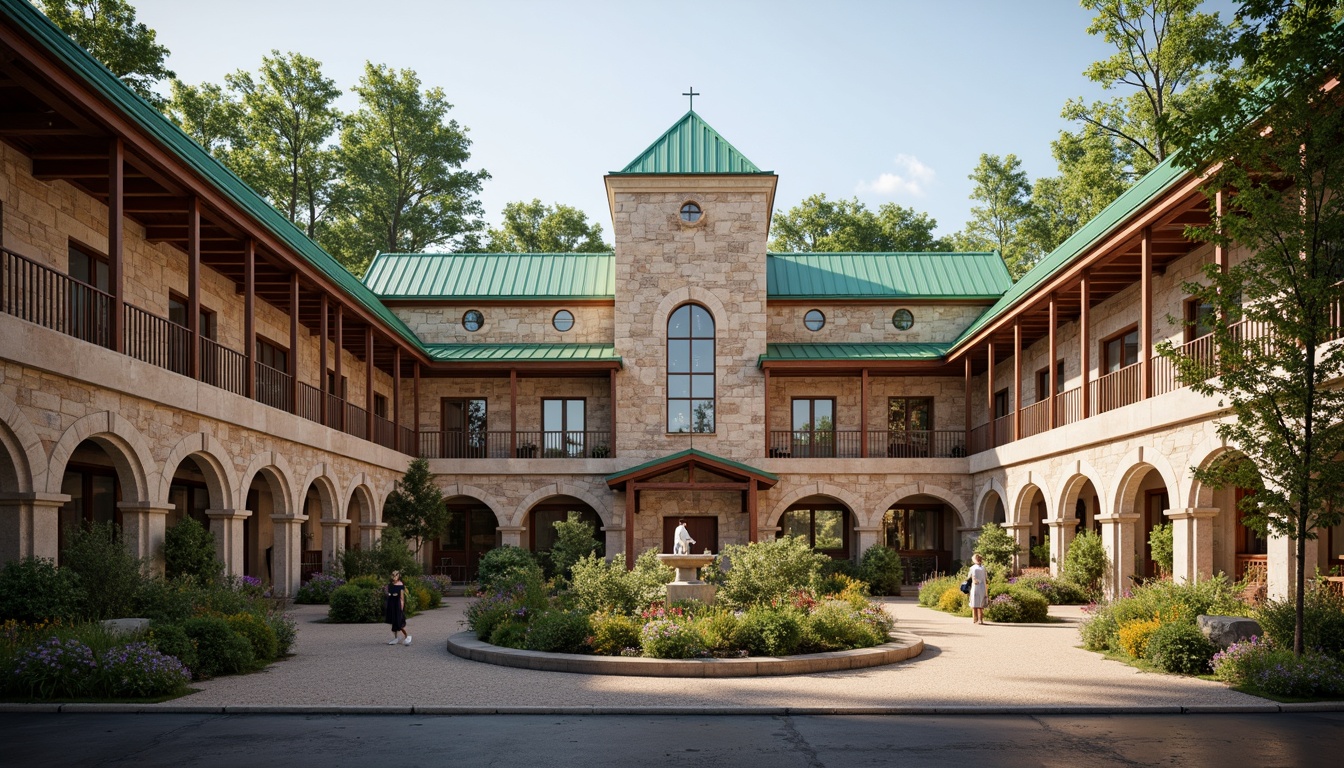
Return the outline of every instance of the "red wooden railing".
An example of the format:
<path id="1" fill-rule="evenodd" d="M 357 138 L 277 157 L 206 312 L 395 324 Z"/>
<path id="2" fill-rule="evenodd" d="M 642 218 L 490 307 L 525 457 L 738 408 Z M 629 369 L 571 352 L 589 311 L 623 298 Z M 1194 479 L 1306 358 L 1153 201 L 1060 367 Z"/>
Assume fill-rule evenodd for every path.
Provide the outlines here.
<path id="1" fill-rule="evenodd" d="M 323 394 L 318 388 L 303 382 L 298 382 L 298 404 L 296 413 L 302 417 L 318 423 L 322 423 L 321 406 Z"/>
<path id="2" fill-rule="evenodd" d="M 968 442 L 970 454 L 976 453 L 987 450 L 991 447 L 989 443 L 989 424 L 987 423 L 973 428 L 970 433 Z"/>
<path id="3" fill-rule="evenodd" d="M 219 344 L 213 340 L 202 337 L 200 341 L 200 369 L 202 381 L 239 395 L 246 396 L 247 360 L 243 354 Z"/>
<path id="4" fill-rule="evenodd" d="M 1049 400 L 1043 400 L 1025 407 L 1021 411 L 1021 432 L 1020 437 L 1024 438 L 1045 432 L 1049 430 Z"/>
<path id="5" fill-rule="evenodd" d="M 0 311 L 33 323 L 103 347 L 113 348 L 112 323 L 113 299 L 112 295 L 7 249 L 0 248 Z"/>
<path id="6" fill-rule="evenodd" d="M 1011 413 L 994 420 L 994 429 L 995 447 L 1001 446 L 1013 441 L 1013 421 L 1014 417 Z"/>
<path id="7" fill-rule="evenodd" d="M 348 434 L 364 439 L 371 439 L 367 432 L 367 411 L 359 406 L 346 402 L 345 409 L 344 431 Z"/>
<path id="8" fill-rule="evenodd" d="M 1142 400 L 1142 366 L 1139 362 L 1129 366 L 1107 374 L 1090 383 L 1093 414 L 1103 413 Z"/>
<path id="9" fill-rule="evenodd" d="M 136 359 L 182 375 L 189 375 L 189 354 L 191 333 L 189 329 L 130 304 L 124 304 L 124 350 L 126 354 Z"/>
<path id="10" fill-rule="evenodd" d="M 258 362 L 255 363 L 256 375 L 255 399 L 267 405 L 285 411 L 292 411 L 292 399 L 291 378 L 287 373 Z"/>
<path id="11" fill-rule="evenodd" d="M 1057 424 L 1061 426 L 1079 421 L 1083 418 L 1082 409 L 1081 386 L 1056 394 Z"/>

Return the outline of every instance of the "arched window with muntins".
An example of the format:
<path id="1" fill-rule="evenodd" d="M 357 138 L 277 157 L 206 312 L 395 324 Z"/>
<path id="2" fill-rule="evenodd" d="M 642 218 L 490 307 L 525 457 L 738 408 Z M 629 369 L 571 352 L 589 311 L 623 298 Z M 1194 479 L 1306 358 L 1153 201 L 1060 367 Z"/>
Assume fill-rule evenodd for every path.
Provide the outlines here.
<path id="1" fill-rule="evenodd" d="M 715 323 L 708 310 L 696 303 L 679 306 L 671 315 L 668 322 L 667 345 L 667 431 L 674 433 L 713 433 L 715 429 Z"/>

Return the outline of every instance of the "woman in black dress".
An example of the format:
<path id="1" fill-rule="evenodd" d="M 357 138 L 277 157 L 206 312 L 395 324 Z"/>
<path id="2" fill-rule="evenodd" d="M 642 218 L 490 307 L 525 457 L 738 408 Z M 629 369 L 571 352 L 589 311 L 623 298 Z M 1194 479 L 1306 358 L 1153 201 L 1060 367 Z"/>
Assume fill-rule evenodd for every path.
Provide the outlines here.
<path id="1" fill-rule="evenodd" d="M 385 619 L 391 626 L 393 637 L 388 644 L 393 645 L 400 643 L 398 632 L 405 636 L 404 645 L 411 645 L 412 637 L 406 629 L 405 602 L 405 586 L 401 579 L 400 571 L 393 571 L 389 585 L 385 589 L 386 602 L 385 613 Z"/>

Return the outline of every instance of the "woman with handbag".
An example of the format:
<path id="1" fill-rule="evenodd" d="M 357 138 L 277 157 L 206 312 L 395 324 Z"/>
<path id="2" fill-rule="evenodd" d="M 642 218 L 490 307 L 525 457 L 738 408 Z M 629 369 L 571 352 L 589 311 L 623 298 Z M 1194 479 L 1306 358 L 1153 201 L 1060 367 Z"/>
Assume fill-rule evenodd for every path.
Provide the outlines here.
<path id="1" fill-rule="evenodd" d="M 983 615 L 987 603 L 988 581 L 988 573 L 982 564 L 984 559 L 978 553 L 973 556 L 973 564 L 969 570 L 967 581 L 969 585 L 969 604 L 972 610 L 974 624 L 984 624 Z"/>

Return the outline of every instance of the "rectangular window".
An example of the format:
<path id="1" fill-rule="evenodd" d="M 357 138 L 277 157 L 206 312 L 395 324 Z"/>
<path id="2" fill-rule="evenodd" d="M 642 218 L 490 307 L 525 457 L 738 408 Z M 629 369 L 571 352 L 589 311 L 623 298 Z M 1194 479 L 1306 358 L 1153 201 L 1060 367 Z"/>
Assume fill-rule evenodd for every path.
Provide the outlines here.
<path id="1" fill-rule="evenodd" d="M 1049 373 L 1048 368 L 1040 368 L 1036 374 L 1036 402 L 1040 402 L 1047 399 L 1049 388 Z M 1055 393 L 1058 394 L 1064 392 L 1064 361 L 1061 360 L 1056 363 L 1056 382 Z"/>
<path id="2" fill-rule="evenodd" d="M 334 369 L 327 372 L 327 389 L 328 393 L 334 395 L 343 400 L 347 399 L 348 385 L 348 377 L 341 376 L 339 388 L 338 390 Z"/>
<path id="3" fill-rule="evenodd" d="M 188 327 L 187 318 L 187 307 L 189 303 L 188 299 L 175 293 L 170 293 L 168 305 L 169 309 L 168 316 L 169 321 L 181 327 Z M 216 340 L 216 313 L 202 305 L 199 311 L 199 331 L 201 336 L 212 340 Z"/>
<path id="4" fill-rule="evenodd" d="M 586 398 L 545 398 L 541 400 L 542 416 L 542 446 L 543 456 L 554 457 L 581 457 L 585 455 L 586 419 Z"/>
<path id="5" fill-rule="evenodd" d="M 1188 342 L 1212 333 L 1213 329 L 1213 323 L 1216 318 L 1216 308 L 1211 304 L 1203 302 L 1197 298 L 1190 298 L 1185 303 L 1185 341 Z"/>
<path id="6" fill-rule="evenodd" d="M 81 245 L 72 242 L 68 244 L 69 267 L 68 272 L 69 276 L 85 284 L 105 292 L 110 292 L 110 269 L 107 257 Z"/>
<path id="7" fill-rule="evenodd" d="M 1139 339 L 1137 325 L 1101 342 L 1103 370 L 1108 374 L 1137 363 L 1139 351 Z"/>
<path id="8" fill-rule="evenodd" d="M 256 362 L 276 370 L 287 373 L 289 369 L 289 354 L 288 350 L 268 340 L 258 337 L 256 341 L 255 356 Z"/>
<path id="9" fill-rule="evenodd" d="M 483 398 L 462 399 L 458 398 L 444 398 L 441 402 L 443 458 L 487 457 L 487 400 Z M 536 445 L 531 446 L 531 454 L 525 453 L 526 446 L 520 444 L 518 449 L 520 458 L 529 458 L 535 456 Z"/>
<path id="10" fill-rule="evenodd" d="M 374 393 L 374 412 L 375 416 L 386 419 L 388 418 L 388 401 L 386 396 Z"/>
<path id="11" fill-rule="evenodd" d="M 918 398 L 900 397 L 888 397 L 888 431 L 905 433 L 925 431 L 933 429 L 933 398 L 922 397 Z"/>
<path id="12" fill-rule="evenodd" d="M 792 448 L 794 456 L 835 456 L 835 398 L 794 398 L 792 402 Z"/>
<path id="13" fill-rule="evenodd" d="M 1009 415 L 1011 407 L 1008 388 L 1004 388 L 995 393 L 993 406 L 994 408 L 994 414 L 993 418 L 998 419 Z"/>

